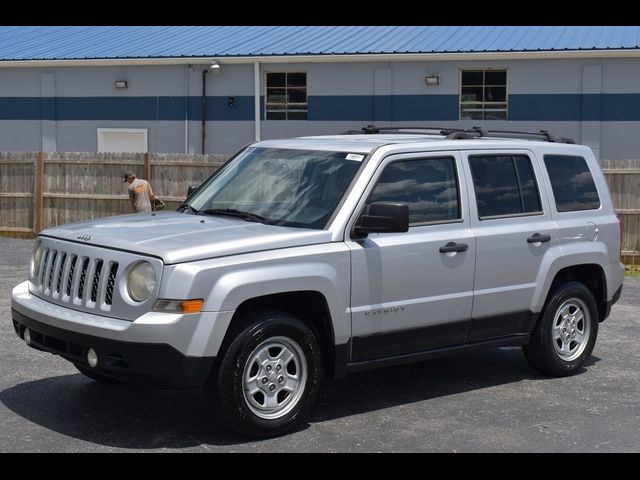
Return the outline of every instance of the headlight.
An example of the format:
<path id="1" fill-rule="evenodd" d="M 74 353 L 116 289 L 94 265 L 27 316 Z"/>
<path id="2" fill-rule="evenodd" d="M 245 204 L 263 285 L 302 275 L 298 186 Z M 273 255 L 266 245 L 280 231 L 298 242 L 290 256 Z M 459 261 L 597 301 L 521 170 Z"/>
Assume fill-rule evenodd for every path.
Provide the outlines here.
<path id="1" fill-rule="evenodd" d="M 130 297 L 136 301 L 141 302 L 149 298 L 155 287 L 156 283 L 156 276 L 154 268 L 149 262 L 144 261 L 137 264 L 129 273 L 127 277 L 127 290 Z"/>
<path id="2" fill-rule="evenodd" d="M 35 277 L 38 275 L 43 255 L 44 249 L 42 242 L 38 242 L 36 247 L 32 258 L 31 271 L 32 276 Z"/>

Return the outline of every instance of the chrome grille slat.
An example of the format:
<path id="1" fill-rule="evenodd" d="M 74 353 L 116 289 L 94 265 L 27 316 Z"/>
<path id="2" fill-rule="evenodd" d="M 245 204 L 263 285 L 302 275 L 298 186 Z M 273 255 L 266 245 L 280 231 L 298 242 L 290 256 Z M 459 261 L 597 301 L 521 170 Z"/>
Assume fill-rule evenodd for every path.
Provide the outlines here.
<path id="1" fill-rule="evenodd" d="M 37 284 L 39 291 L 43 291 L 44 287 L 43 282 L 45 277 L 45 273 L 48 262 L 49 254 L 49 249 L 45 248 L 41 262 L 40 267 L 38 274 Z"/>
<path id="2" fill-rule="evenodd" d="M 57 274 L 53 291 L 54 296 L 59 296 L 62 283 L 63 273 L 66 267 L 67 253 L 63 251 L 59 257 L 59 263 L 57 269 Z"/>
<path id="3" fill-rule="evenodd" d="M 74 304 L 81 304 L 81 300 L 78 296 L 81 273 L 82 264 L 84 260 L 83 256 L 78 255 L 74 263 L 73 270 L 73 282 L 71 286 L 71 292 L 70 296 Z"/>
<path id="4" fill-rule="evenodd" d="M 89 297 L 90 301 L 95 303 L 97 300 L 98 289 L 102 270 L 103 265 L 103 261 L 100 259 L 96 259 L 95 264 L 94 262 L 95 268 L 95 274 L 88 276 L 91 280 L 91 289 Z"/>
<path id="5" fill-rule="evenodd" d="M 105 305 L 109 307 L 109 309 L 112 304 L 113 298 L 113 291 L 116 277 L 118 269 L 118 263 L 112 262 L 109 269 L 109 274 L 105 289 L 104 297 L 104 301 Z"/>
<path id="6" fill-rule="evenodd" d="M 50 257 L 48 272 L 46 278 L 45 289 L 45 293 L 51 294 L 53 276 L 54 274 L 55 268 L 57 264 L 58 253 L 56 250 L 52 250 Z"/>
<path id="7" fill-rule="evenodd" d="M 91 300 L 91 292 L 94 274 L 96 269 L 97 261 L 93 259 L 88 258 L 83 266 L 84 274 L 84 281 L 82 287 L 83 295 L 82 295 L 85 305 L 92 307 L 94 306 Z M 87 265 L 85 270 L 84 265 Z"/>
<path id="8" fill-rule="evenodd" d="M 65 275 L 66 281 L 66 291 L 65 291 L 67 299 L 71 296 L 72 290 L 72 286 L 74 278 L 75 272 L 75 267 L 77 260 L 77 255 L 73 254 L 70 256 L 67 275 Z"/>
<path id="9" fill-rule="evenodd" d="M 50 277 L 52 266 L 52 261 L 55 256 L 55 250 L 48 250 L 47 258 L 43 274 L 42 283 L 43 292 L 44 292 L 46 296 L 49 292 L 49 286 L 48 282 L 50 281 Z"/>
<path id="10" fill-rule="evenodd" d="M 58 285 L 60 274 L 62 267 L 62 259 L 64 252 L 56 251 L 55 261 L 53 264 L 50 276 L 51 280 L 50 279 L 49 285 L 50 295 L 55 298 L 56 298 L 60 295 L 56 289 Z"/>
<path id="11" fill-rule="evenodd" d="M 79 266 L 80 266 L 80 270 L 79 277 L 78 287 L 76 291 L 77 293 L 76 295 L 78 299 L 82 300 L 85 292 L 85 285 L 87 273 L 87 269 L 89 268 L 89 257 L 82 257 L 82 261 Z"/>

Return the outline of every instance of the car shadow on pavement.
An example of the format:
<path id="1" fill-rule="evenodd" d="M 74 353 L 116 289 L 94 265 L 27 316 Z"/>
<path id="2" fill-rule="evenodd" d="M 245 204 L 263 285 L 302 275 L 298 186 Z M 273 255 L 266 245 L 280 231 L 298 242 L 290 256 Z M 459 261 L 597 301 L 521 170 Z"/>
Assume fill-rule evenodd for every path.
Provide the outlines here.
<path id="1" fill-rule="evenodd" d="M 210 445 L 222 446 L 244 444 L 252 441 L 223 432 L 215 425 L 201 390 L 175 391 L 116 385 L 112 386 L 98 384 L 79 374 L 72 374 L 21 383 L 0 392 L 0 401 L 8 408 L 25 419 L 47 429 L 74 438 L 108 447 L 138 449 L 186 448 Z M 321 392 L 310 419 L 311 424 L 353 415 L 499 385 L 546 378 L 532 371 L 527 365 L 520 350 L 516 348 L 503 348 L 495 350 L 358 373 L 343 379 L 329 381 Z M 592 365 L 600 359 L 592 356 L 586 366 Z"/>

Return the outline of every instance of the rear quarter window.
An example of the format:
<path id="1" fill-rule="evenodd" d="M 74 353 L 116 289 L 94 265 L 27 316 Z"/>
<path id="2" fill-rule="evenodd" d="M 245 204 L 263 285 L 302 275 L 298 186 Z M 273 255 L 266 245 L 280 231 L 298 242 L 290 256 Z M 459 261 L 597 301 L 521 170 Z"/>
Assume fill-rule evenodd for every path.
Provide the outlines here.
<path id="1" fill-rule="evenodd" d="M 593 177 L 584 158 L 579 156 L 557 155 L 544 155 L 544 161 L 551 184 L 558 212 L 564 212 L 599 209 L 600 201 Z"/>

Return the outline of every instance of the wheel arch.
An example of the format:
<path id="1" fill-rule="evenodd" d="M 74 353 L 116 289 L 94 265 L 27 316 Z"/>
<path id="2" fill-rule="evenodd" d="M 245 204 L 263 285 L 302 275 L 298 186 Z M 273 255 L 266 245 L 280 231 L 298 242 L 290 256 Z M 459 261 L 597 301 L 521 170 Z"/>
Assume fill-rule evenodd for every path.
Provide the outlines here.
<path id="1" fill-rule="evenodd" d="M 278 292 L 246 299 L 236 308 L 223 340 L 220 350 L 223 351 L 233 340 L 238 333 L 255 317 L 256 312 L 274 310 L 291 314 L 297 318 L 313 331 L 321 348 L 325 372 L 330 375 L 335 371 L 336 363 L 336 356 L 334 324 L 328 302 L 324 294 L 314 290 L 299 290 L 295 291 Z"/>

